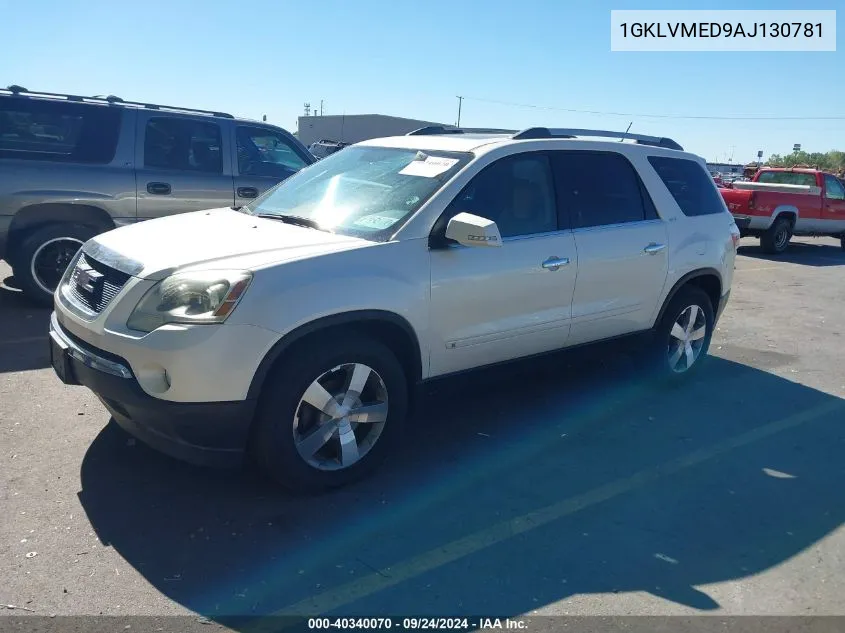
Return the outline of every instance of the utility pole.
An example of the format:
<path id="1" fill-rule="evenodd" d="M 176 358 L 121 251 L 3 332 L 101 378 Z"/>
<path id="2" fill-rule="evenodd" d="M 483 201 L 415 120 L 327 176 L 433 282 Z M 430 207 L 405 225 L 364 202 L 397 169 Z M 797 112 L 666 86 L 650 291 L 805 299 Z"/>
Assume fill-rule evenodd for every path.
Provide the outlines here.
<path id="1" fill-rule="evenodd" d="M 456 127 L 460 127 L 461 113 L 462 103 L 463 97 L 461 96 L 457 96 L 458 102 L 458 111 Z"/>
<path id="2" fill-rule="evenodd" d="M 320 104 L 320 116 L 323 116 L 323 99 L 321 99 Z"/>

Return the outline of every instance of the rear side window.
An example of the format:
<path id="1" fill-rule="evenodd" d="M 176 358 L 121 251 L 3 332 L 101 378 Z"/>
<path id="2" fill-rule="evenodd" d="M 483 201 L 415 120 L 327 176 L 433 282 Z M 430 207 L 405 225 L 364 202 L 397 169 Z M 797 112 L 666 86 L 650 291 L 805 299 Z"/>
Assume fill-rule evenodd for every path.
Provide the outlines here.
<path id="1" fill-rule="evenodd" d="M 791 172 L 763 171 L 758 177 L 757 181 L 761 183 L 810 186 L 814 187 L 817 186 L 815 175 L 810 173 Z"/>
<path id="2" fill-rule="evenodd" d="M 698 216 L 719 214 L 725 212 L 724 203 L 712 179 L 704 168 L 695 161 L 685 159 L 651 156 L 648 159 L 682 211 L 687 216 Z"/>
<path id="3" fill-rule="evenodd" d="M 113 107 L 13 97 L 0 99 L 0 158 L 14 158 L 28 160 L 69 162 L 95 164 L 107 164 L 114 158 L 119 132 L 122 110 Z"/>
<path id="4" fill-rule="evenodd" d="M 222 174 L 222 147 L 220 126 L 209 122 L 173 117 L 153 117 L 146 123 L 144 149 L 144 166 L 148 167 Z"/>
<path id="5" fill-rule="evenodd" d="M 560 206 L 569 219 L 573 229 L 636 222 L 655 218 L 656 214 L 634 168 L 624 156 L 611 152 L 556 152 L 552 153 L 556 185 Z"/>
<path id="6" fill-rule="evenodd" d="M 826 194 L 826 198 L 837 200 L 845 200 L 845 188 L 841 182 L 834 177 L 829 175 L 824 175 L 825 182 Z"/>

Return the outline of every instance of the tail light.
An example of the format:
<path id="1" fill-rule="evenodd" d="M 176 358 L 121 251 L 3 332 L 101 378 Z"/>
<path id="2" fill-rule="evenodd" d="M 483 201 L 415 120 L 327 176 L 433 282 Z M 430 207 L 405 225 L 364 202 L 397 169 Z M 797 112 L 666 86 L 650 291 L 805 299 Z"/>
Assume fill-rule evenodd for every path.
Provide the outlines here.
<path id="1" fill-rule="evenodd" d="M 740 232 L 738 228 L 735 224 L 731 227 L 731 238 L 735 252 L 738 248 L 741 237 Z"/>
<path id="2" fill-rule="evenodd" d="M 748 208 L 753 210 L 756 206 L 756 193 L 758 192 L 752 192 L 750 197 L 749 199 Z"/>

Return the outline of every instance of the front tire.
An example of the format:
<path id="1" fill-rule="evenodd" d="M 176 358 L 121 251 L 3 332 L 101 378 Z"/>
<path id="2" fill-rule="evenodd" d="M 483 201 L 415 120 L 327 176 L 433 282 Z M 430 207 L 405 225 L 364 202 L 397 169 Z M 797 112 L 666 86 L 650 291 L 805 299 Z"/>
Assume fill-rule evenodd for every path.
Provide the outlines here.
<path id="1" fill-rule="evenodd" d="M 296 493 L 315 493 L 347 485 L 368 474 L 401 445 L 408 404 L 408 386 L 404 370 L 392 351 L 377 340 L 354 334 L 317 338 L 296 346 L 284 356 L 265 382 L 250 443 L 252 456 L 264 472 L 277 483 Z"/>
<path id="2" fill-rule="evenodd" d="M 654 328 L 652 355 L 653 361 L 660 378 L 674 381 L 686 378 L 699 369 L 707 354 L 712 336 L 715 322 L 713 307 L 710 299 L 704 291 L 694 286 L 688 286 L 681 289 L 670 301 L 659 324 Z"/>
<path id="3" fill-rule="evenodd" d="M 24 294 L 37 305 L 48 307 L 52 305 L 54 292 L 69 263 L 85 242 L 96 234 L 95 230 L 84 225 L 68 224 L 53 224 L 39 228 L 25 237 L 16 253 L 13 270 L 14 276 Z"/>
<path id="4" fill-rule="evenodd" d="M 789 217 L 779 216 L 767 231 L 762 233 L 760 240 L 762 249 L 765 253 L 772 254 L 780 254 L 786 251 L 792 236 L 793 222 Z"/>

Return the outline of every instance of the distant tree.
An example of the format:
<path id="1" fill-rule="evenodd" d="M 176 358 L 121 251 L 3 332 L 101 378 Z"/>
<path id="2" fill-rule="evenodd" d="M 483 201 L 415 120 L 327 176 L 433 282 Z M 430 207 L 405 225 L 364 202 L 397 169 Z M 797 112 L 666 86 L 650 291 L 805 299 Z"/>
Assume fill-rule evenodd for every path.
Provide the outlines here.
<path id="1" fill-rule="evenodd" d="M 845 151 L 830 151 L 828 155 L 835 169 L 845 170 Z"/>
<path id="2" fill-rule="evenodd" d="M 776 154 L 771 155 L 766 162 L 767 166 L 780 167 L 790 167 L 798 165 L 812 165 L 817 166 L 821 169 L 836 172 L 845 169 L 845 152 L 835 150 L 823 153 L 819 152 L 808 153 L 803 151 L 795 152 L 783 156 Z"/>

